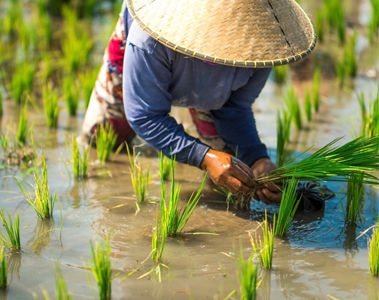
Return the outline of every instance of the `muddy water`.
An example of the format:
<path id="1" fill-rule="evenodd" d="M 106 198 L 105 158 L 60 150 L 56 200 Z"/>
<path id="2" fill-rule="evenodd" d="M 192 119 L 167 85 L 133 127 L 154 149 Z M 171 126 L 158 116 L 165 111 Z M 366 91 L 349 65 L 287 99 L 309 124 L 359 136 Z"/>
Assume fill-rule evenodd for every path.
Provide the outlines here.
<path id="1" fill-rule="evenodd" d="M 97 299 L 97 289 L 88 267 L 91 258 L 89 242 L 104 239 L 111 235 L 112 263 L 113 268 L 112 299 L 223 299 L 234 290 L 238 291 L 237 267 L 232 255 L 242 247 L 246 257 L 250 252 L 248 232 L 259 231 L 259 216 L 266 208 L 272 215 L 278 208 L 252 200 L 250 213 L 228 209 L 224 196 L 214 193 L 212 185 L 208 183 L 198 206 L 181 235 L 168 241 L 162 260 L 168 268 L 162 268 L 162 283 L 155 275 L 143 276 L 155 266 L 150 259 L 151 239 L 160 193 L 157 155 L 145 147 L 141 162 L 151 170 L 152 179 L 149 190 L 149 201 L 141 205 L 138 211 L 130 180 L 129 165 L 126 154 L 114 154 L 105 165 L 97 164 L 95 150 L 91 154 L 90 176 L 87 180 L 75 181 L 72 176 L 70 161 L 70 149 L 67 145 L 72 135 L 79 132 L 84 113 L 83 108 L 75 118 L 68 117 L 66 111 L 62 109 L 57 130 L 47 130 L 43 115 L 39 109 L 30 109 L 28 119 L 32 127 L 38 153 L 44 153 L 48 161 L 49 187 L 59 198 L 52 222 L 41 222 L 21 193 L 15 181 L 16 176 L 32 183 L 29 175 L 15 167 L 0 170 L 0 199 L 2 208 L 20 215 L 22 252 L 8 256 L 9 289 L 0 295 L 1 299 L 30 299 L 35 295 L 43 299 L 42 290 L 46 290 L 53 299 L 55 294 L 55 272 L 58 265 L 74 299 Z M 355 227 L 345 225 L 346 188 L 344 184 L 331 183 L 327 186 L 337 194 L 335 198 L 328 200 L 323 211 L 297 215 L 285 239 L 276 239 L 272 271 L 261 272 L 262 282 L 258 290 L 258 299 L 379 299 L 379 280 L 371 277 L 368 264 L 367 241 L 371 231 L 364 231 L 374 224 L 379 214 L 379 190 L 367 186 L 361 218 Z M 368 47 L 364 35 L 359 40 L 359 75 L 342 90 L 333 76 L 324 69 L 321 90 L 322 105 L 319 112 L 303 131 L 292 131 L 290 147 L 296 150 L 321 147 L 336 137 L 344 137 L 342 141 L 349 141 L 359 130 L 359 108 L 356 95 L 363 91 L 369 100 L 376 96 L 379 65 L 377 45 Z M 282 107 L 286 86 L 280 86 L 270 80 L 254 106 L 259 131 L 275 160 L 276 126 L 276 113 Z M 176 179 L 182 186 L 183 202 L 199 185 L 204 173 L 194 168 L 179 164 L 176 168 Z M 4 101 L 5 113 L 1 120 L 2 131 L 12 131 L 17 125 L 18 107 L 10 101 Z M 290 82 L 300 95 L 304 94 L 310 83 L 293 70 Z M 172 114 L 194 134 L 194 129 L 185 110 L 175 109 Z M 357 19 L 367 23 L 367 1 L 362 1 Z"/>

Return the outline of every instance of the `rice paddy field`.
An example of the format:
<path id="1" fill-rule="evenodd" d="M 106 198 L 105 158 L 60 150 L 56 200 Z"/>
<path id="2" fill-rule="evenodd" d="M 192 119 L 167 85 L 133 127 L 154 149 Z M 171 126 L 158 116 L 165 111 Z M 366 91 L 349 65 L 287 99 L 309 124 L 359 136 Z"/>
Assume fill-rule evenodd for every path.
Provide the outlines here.
<path id="1" fill-rule="evenodd" d="M 92 88 L 101 63 L 103 52 L 119 14 L 121 1 L 53 1 L 1 0 L 0 8 L 0 191 L 0 299 L 319 299 L 379 299 L 379 233 L 376 226 L 379 215 L 379 185 L 359 182 L 359 176 L 345 181 L 320 181 L 334 194 L 319 210 L 297 212 L 284 235 L 273 236 L 272 263 L 270 267 L 263 263 L 261 242 L 270 237 L 264 227 L 278 215 L 279 207 L 249 199 L 249 210 L 238 209 L 234 196 L 218 190 L 207 179 L 202 190 L 203 171 L 177 163 L 168 167 L 167 177 L 163 179 L 164 164 L 158 153 L 136 138 L 133 153 L 124 151 L 101 154 L 97 148 L 84 149 L 76 143 Z M 375 0 L 299 0 L 315 25 L 319 40 L 315 51 L 303 62 L 274 69 L 263 91 L 253 107 L 261 137 L 270 149 L 271 158 L 281 165 L 303 152 L 305 157 L 336 139 L 338 147 L 358 137 L 374 138 L 379 136 L 379 2 Z M 162 198 L 174 202 L 174 189 L 181 209 L 199 189 L 199 199 L 178 232 L 167 234 L 162 217 L 170 209 L 162 207 Z M 173 108 L 172 114 L 190 133 L 197 135 L 186 110 Z M 369 172 L 374 176 L 379 176 L 377 169 Z"/>

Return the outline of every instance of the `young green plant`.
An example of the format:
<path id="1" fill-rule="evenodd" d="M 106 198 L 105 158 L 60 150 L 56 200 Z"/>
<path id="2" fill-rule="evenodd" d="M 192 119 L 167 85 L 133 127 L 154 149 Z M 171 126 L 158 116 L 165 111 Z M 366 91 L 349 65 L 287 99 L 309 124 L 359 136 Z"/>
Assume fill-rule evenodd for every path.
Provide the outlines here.
<path id="1" fill-rule="evenodd" d="M 19 216 L 20 215 L 16 214 L 13 221 L 9 213 L 7 211 L 6 215 L 1 207 L 0 209 L 0 218 L 2 222 L 3 227 L 5 228 L 5 233 L 4 231 L 0 231 L 0 240 L 1 244 L 9 249 L 13 250 L 17 250 L 17 251 L 21 249 L 20 235 Z"/>
<path id="2" fill-rule="evenodd" d="M 138 162 L 138 155 L 136 155 L 130 151 L 129 147 L 127 147 L 128 158 L 130 167 L 129 166 L 131 180 L 134 193 L 136 196 L 138 203 L 142 203 L 146 201 L 149 186 L 150 182 L 150 176 L 149 169 L 143 170 L 141 163 Z"/>
<path id="3" fill-rule="evenodd" d="M 281 112 L 278 112 L 277 117 L 277 157 L 276 162 L 278 167 L 279 166 L 283 165 L 286 157 L 286 153 L 285 150 L 286 146 L 290 139 L 291 123 L 291 119 L 287 111 L 285 110 Z"/>
<path id="4" fill-rule="evenodd" d="M 21 109 L 20 114 L 18 125 L 18 127 L 16 137 L 17 142 L 21 145 L 25 145 L 27 140 L 28 126 L 26 114 L 27 110 L 27 106 L 25 104 L 24 107 Z"/>
<path id="5" fill-rule="evenodd" d="M 111 251 L 110 242 L 111 241 L 107 240 L 102 242 L 94 242 L 90 241 L 91 253 L 92 257 L 92 261 L 90 261 L 90 268 L 98 287 L 99 299 L 102 300 L 110 300 L 112 292 L 112 279 L 111 256 Z"/>
<path id="6" fill-rule="evenodd" d="M 27 190 L 25 186 L 21 181 L 17 179 L 17 182 L 26 199 L 33 208 L 37 214 L 41 219 L 52 219 L 53 217 L 54 206 L 56 202 L 57 198 L 55 193 L 51 194 L 48 182 L 47 166 L 45 156 L 40 159 L 41 166 L 35 162 L 32 172 L 34 181 L 33 187 L 34 189 L 34 195 Z"/>
<path id="7" fill-rule="evenodd" d="M 240 299 L 243 300 L 255 300 L 257 295 L 258 277 L 258 266 L 254 263 L 251 255 L 246 261 L 243 255 L 242 250 L 240 250 L 240 255 L 238 259 L 238 277 L 239 281 Z"/>
<path id="8" fill-rule="evenodd" d="M 75 83 L 75 78 L 70 76 L 66 76 L 64 77 L 63 86 L 63 96 L 66 102 L 67 109 L 70 116 L 75 116 L 77 113 L 80 98 L 79 95 L 79 88 L 76 82 Z"/>
<path id="9" fill-rule="evenodd" d="M 109 160 L 111 154 L 116 144 L 117 140 L 117 136 L 114 130 L 112 125 L 109 123 L 105 123 L 107 124 L 101 124 L 98 128 L 97 136 L 96 141 L 96 148 L 98 160 L 103 163 L 104 163 Z"/>
<path id="10" fill-rule="evenodd" d="M 7 288 L 7 282 L 8 272 L 7 267 L 5 254 L 5 250 L 3 246 L 0 246 L 0 289 L 4 289 L 3 290 Z"/>
<path id="11" fill-rule="evenodd" d="M 290 226 L 292 222 L 298 206 L 300 202 L 300 199 L 297 199 L 297 188 L 300 181 L 294 178 L 292 178 L 285 182 L 282 191 L 282 195 L 277 218 L 276 224 L 274 230 L 274 235 L 280 237 L 284 237 L 287 233 Z"/>
<path id="12" fill-rule="evenodd" d="M 379 217 L 373 229 L 371 238 L 368 241 L 368 255 L 369 261 L 370 271 L 373 276 L 378 276 L 379 274 Z"/>
<path id="13" fill-rule="evenodd" d="M 347 224 L 356 224 L 358 218 L 362 207 L 362 203 L 364 192 L 363 178 L 363 174 L 355 173 L 348 178 L 347 189 L 347 196 L 346 219 Z"/>
<path id="14" fill-rule="evenodd" d="M 65 300 L 69 300 L 73 299 L 72 295 L 68 290 L 66 282 L 58 265 L 56 265 L 55 280 L 56 295 L 56 299 Z"/>
<path id="15" fill-rule="evenodd" d="M 167 233 L 167 236 L 174 236 L 182 231 L 196 207 L 198 203 L 203 189 L 205 184 L 205 175 L 196 193 L 192 193 L 192 194 L 188 200 L 180 210 L 179 207 L 179 202 L 181 194 L 181 190 L 180 186 L 175 181 L 175 159 L 171 159 L 171 174 L 170 193 L 168 201 L 166 199 L 166 190 L 165 183 L 162 176 L 161 179 L 161 192 L 160 211 L 161 225 Z M 163 160 L 160 160 L 159 170 L 161 170 L 164 168 L 163 164 Z"/>
<path id="16" fill-rule="evenodd" d="M 90 152 L 90 147 L 87 148 L 82 151 L 79 149 L 79 146 L 75 136 L 73 135 L 71 139 L 72 151 L 72 167 L 75 180 L 76 179 L 82 179 L 87 178 L 88 174 L 88 164 Z"/>
<path id="17" fill-rule="evenodd" d="M 49 83 L 43 86 L 42 94 L 44 110 L 47 121 L 47 124 L 49 128 L 57 128 L 58 124 L 59 110 L 59 102 L 58 93 L 56 89 L 54 89 L 51 83 Z"/>
<path id="18" fill-rule="evenodd" d="M 253 237 L 249 231 L 250 238 L 253 254 L 257 254 L 259 258 L 261 264 L 265 269 L 270 270 L 272 267 L 272 262 L 274 246 L 274 238 L 275 218 L 275 214 L 274 217 L 272 226 L 269 225 L 269 219 L 268 221 L 267 211 L 265 211 L 265 217 L 262 223 L 262 227 L 263 231 L 262 234 L 262 238 L 257 236 Z"/>

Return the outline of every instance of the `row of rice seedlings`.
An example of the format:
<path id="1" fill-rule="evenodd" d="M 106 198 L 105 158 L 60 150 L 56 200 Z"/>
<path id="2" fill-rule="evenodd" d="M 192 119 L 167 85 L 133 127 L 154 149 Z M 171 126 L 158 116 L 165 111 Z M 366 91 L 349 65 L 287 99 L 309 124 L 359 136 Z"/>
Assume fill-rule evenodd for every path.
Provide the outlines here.
<path id="1" fill-rule="evenodd" d="M 99 296 L 99 299 L 103 300 L 107 300 L 111 299 L 112 289 L 112 277 L 111 258 L 110 254 L 111 254 L 110 240 L 106 240 L 101 242 L 96 241 L 94 244 L 91 240 L 90 242 L 92 261 L 89 262 L 90 268 L 97 284 Z"/>
<path id="2" fill-rule="evenodd" d="M 362 203 L 364 192 L 363 178 L 363 174 L 356 173 L 351 175 L 348 179 L 347 188 L 347 196 L 346 219 L 347 224 L 356 224 L 362 207 Z"/>
<path id="3" fill-rule="evenodd" d="M 36 71 L 36 64 L 27 60 L 17 61 L 15 65 L 13 73 L 11 78 L 10 87 L 10 92 L 12 97 L 14 101 L 18 104 L 25 102 L 26 96 L 30 94 L 32 89 L 35 75 Z"/>
<path id="4" fill-rule="evenodd" d="M 6 289 L 7 287 L 8 282 L 7 281 L 8 273 L 6 261 L 5 250 L 3 246 L 1 246 L 0 249 L 0 289 Z"/>
<path id="5" fill-rule="evenodd" d="M 85 27 L 81 26 L 78 21 L 78 18 L 76 10 L 68 6 L 64 6 L 62 11 L 64 19 L 64 31 L 63 54 L 63 59 L 62 64 L 65 69 L 67 74 L 71 74 L 76 72 L 88 62 L 93 45 L 93 42 L 89 34 L 85 31 Z"/>
<path id="6" fill-rule="evenodd" d="M 54 193 L 50 193 L 50 189 L 48 183 L 48 179 L 47 166 L 45 157 L 41 157 L 40 161 L 41 167 L 35 160 L 34 166 L 32 171 L 34 182 L 32 186 L 34 189 L 34 194 L 30 193 L 26 188 L 24 183 L 17 179 L 17 182 L 26 199 L 33 208 L 37 214 L 41 219 L 52 219 L 53 217 L 54 206 L 57 200 L 57 195 Z"/>
<path id="7" fill-rule="evenodd" d="M 279 167 L 268 174 L 268 175 L 256 178 L 256 180 L 260 185 L 269 181 L 280 183 L 293 177 L 300 180 L 314 180 L 318 181 L 323 180 L 346 182 L 348 177 L 354 174 L 363 174 L 363 183 L 368 184 L 379 184 L 379 179 L 372 173 L 379 169 L 379 156 L 377 151 L 379 140 L 379 136 L 372 137 L 358 137 L 340 146 L 336 146 L 337 142 L 342 138 L 336 138 L 310 155 L 298 160 L 295 160 Z"/>
<path id="8" fill-rule="evenodd" d="M 106 123 L 98 126 L 96 141 L 96 145 L 97 157 L 99 161 L 103 163 L 109 160 L 111 154 L 116 144 L 117 140 L 117 136 L 113 128 L 112 124 L 108 123 Z"/>
<path id="9" fill-rule="evenodd" d="M 379 217 L 373 229 L 371 238 L 368 241 L 368 256 L 370 271 L 373 276 L 379 276 Z"/>
<path id="10" fill-rule="evenodd" d="M 249 231 L 251 247 L 252 245 L 252 251 L 254 255 L 258 255 L 260 263 L 265 269 L 270 270 L 272 267 L 273 254 L 274 246 L 274 229 L 276 225 L 276 218 L 274 214 L 274 217 L 272 226 L 270 226 L 266 209 L 265 211 L 265 217 L 262 223 L 262 234 L 263 238 L 257 237 L 257 234 L 254 238 Z"/>
<path id="11" fill-rule="evenodd" d="M 274 230 L 274 235 L 280 237 L 284 237 L 287 233 L 290 226 L 292 222 L 298 206 L 300 202 L 300 199 L 297 199 L 297 189 L 299 182 L 299 180 L 293 177 L 288 180 L 284 184 L 282 191 L 282 195 L 275 227 Z"/>
<path id="12" fill-rule="evenodd" d="M 128 146 L 127 151 L 128 156 L 131 181 L 134 193 L 137 199 L 137 207 L 139 203 L 143 203 L 146 199 L 148 194 L 148 190 L 150 182 L 150 174 L 149 169 L 143 170 L 142 165 L 138 161 L 138 155 L 135 155 L 134 150 L 132 154 Z"/>
<path id="13" fill-rule="evenodd" d="M 363 92 L 358 95 L 358 99 L 361 112 L 361 136 L 365 136 L 369 137 L 378 136 L 379 134 L 379 88 L 376 97 L 370 104 L 366 104 L 365 97 Z"/>
<path id="14" fill-rule="evenodd" d="M 75 180 L 76 179 L 82 179 L 87 178 L 88 174 L 88 166 L 90 151 L 91 148 L 89 147 L 81 151 L 75 136 L 73 134 L 71 139 L 72 151 L 72 167 Z"/>
<path id="15" fill-rule="evenodd" d="M 379 27 L 379 0 L 370 0 L 371 9 L 370 20 L 368 26 L 368 34 L 370 42 L 373 43 L 375 36 L 377 36 Z"/>
<path id="16" fill-rule="evenodd" d="M 47 121 L 47 126 L 50 128 L 57 128 L 58 126 L 59 112 L 59 102 L 58 91 L 53 87 L 51 83 L 49 83 L 44 85 L 42 90 L 43 104 L 45 114 Z"/>
<path id="17" fill-rule="evenodd" d="M 18 125 L 16 137 L 16 141 L 21 145 L 25 145 L 27 140 L 28 132 L 28 124 L 26 116 L 27 108 L 27 106 L 28 105 L 24 104 L 20 111 L 20 115 Z"/>
<path id="18" fill-rule="evenodd" d="M 67 109 L 70 116 L 76 116 L 80 100 L 80 92 L 78 84 L 76 82 L 74 77 L 70 76 L 64 76 L 63 85 L 63 96 L 65 100 Z"/>
<path id="19" fill-rule="evenodd" d="M 0 241 L 2 245 L 11 250 L 20 250 L 21 248 L 20 236 L 19 215 L 16 213 L 13 221 L 11 216 L 8 211 L 6 214 L 0 206 L 0 218 L 5 231 L 0 231 Z"/>

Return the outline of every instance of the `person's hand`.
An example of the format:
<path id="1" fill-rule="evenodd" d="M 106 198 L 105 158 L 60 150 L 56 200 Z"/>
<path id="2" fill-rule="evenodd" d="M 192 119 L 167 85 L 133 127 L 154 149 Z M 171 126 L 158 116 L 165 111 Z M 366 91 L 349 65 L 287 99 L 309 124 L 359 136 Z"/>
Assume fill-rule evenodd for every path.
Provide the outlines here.
<path id="1" fill-rule="evenodd" d="M 281 201 L 281 192 L 278 186 L 271 182 L 263 184 L 263 187 L 257 187 L 255 191 L 254 197 L 266 203 L 279 202 Z M 256 161 L 251 167 L 254 178 L 265 176 L 272 170 L 276 169 L 276 165 L 268 158 L 263 158 Z"/>
<path id="2" fill-rule="evenodd" d="M 254 183 L 252 169 L 241 161 L 231 155 L 224 152 L 214 150 L 210 149 L 205 156 L 201 165 L 201 168 L 206 171 L 213 182 L 218 186 L 225 188 L 233 193 L 241 192 L 243 193 L 247 193 L 251 191 L 251 187 Z"/>

